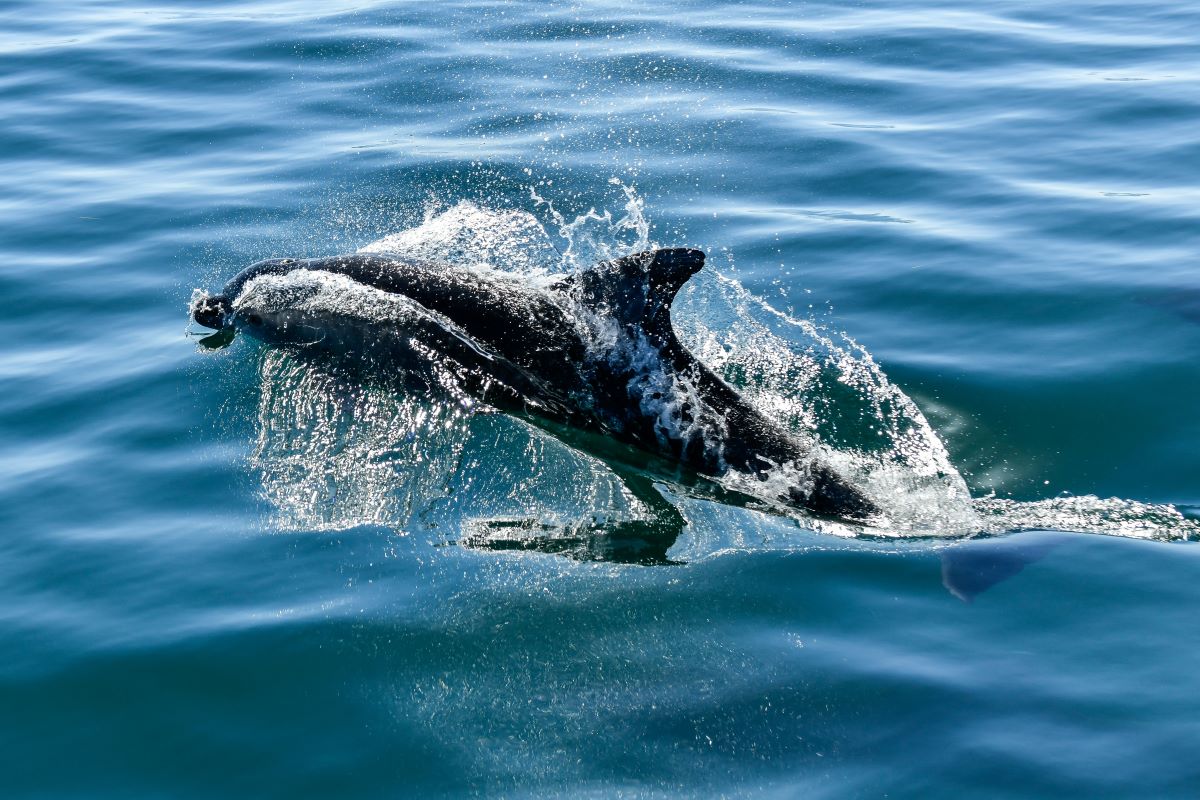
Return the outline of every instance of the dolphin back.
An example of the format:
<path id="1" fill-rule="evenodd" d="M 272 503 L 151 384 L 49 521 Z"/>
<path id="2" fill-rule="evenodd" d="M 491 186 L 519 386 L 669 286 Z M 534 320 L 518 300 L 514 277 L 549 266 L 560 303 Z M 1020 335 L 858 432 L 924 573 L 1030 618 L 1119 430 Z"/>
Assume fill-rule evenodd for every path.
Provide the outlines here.
<path id="1" fill-rule="evenodd" d="M 697 249 L 677 248 L 644 252 L 598 264 L 572 278 L 578 301 L 596 312 L 616 319 L 632 336 L 643 335 L 663 353 L 664 362 L 676 375 L 684 375 L 728 427 L 718 452 L 699 441 L 675 443 L 675 456 L 708 474 L 720 474 L 722 465 L 766 479 L 770 465 L 790 464 L 804 465 L 809 477 L 804 487 L 794 486 L 778 500 L 823 515 L 865 520 L 880 511 L 864 493 L 827 465 L 813 460 L 811 448 L 761 411 L 692 354 L 678 340 L 671 322 L 670 308 L 682 286 L 704 267 L 705 254 Z M 643 431 L 630 424 L 625 432 L 651 449 L 658 434 L 657 420 L 645 419 Z M 605 375 L 614 397 L 609 401 L 618 406 L 628 386 L 637 385 L 630 375 Z"/>

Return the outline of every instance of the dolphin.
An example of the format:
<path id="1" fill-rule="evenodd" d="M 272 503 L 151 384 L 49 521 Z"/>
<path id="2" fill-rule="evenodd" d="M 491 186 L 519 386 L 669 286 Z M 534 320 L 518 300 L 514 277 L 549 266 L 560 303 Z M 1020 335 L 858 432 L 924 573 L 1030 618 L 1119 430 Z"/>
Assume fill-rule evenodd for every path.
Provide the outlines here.
<path id="1" fill-rule="evenodd" d="M 824 517 L 870 523 L 881 511 L 865 494 L 820 457 L 814 447 L 763 413 L 688 351 L 677 336 L 670 319 L 671 304 L 686 281 L 704 266 L 704 252 L 676 247 L 649 251 L 600 263 L 573 274 L 537 282 L 503 272 L 426 262 L 385 254 L 357 254 L 311 259 L 271 259 L 253 264 L 231 279 L 218 295 L 197 294 L 190 309 L 194 322 L 218 332 L 209 338 L 225 344 L 237 331 L 297 353 L 327 356 L 400 381 L 409 391 L 453 385 L 470 398 L 532 422 L 571 444 L 595 450 L 611 439 L 651 463 L 680 466 L 714 482 L 734 471 L 755 480 L 781 504 Z M 644 468 L 628 451 L 618 475 L 630 486 L 630 473 Z M 677 510 L 664 510 L 670 526 L 683 526 Z M 644 487 L 634 495 L 648 500 Z"/>

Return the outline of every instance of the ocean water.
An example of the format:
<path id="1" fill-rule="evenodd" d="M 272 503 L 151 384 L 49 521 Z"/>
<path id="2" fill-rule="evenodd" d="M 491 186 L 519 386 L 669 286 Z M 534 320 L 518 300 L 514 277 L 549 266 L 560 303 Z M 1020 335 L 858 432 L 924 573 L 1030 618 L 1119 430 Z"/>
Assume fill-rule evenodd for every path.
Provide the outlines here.
<path id="1" fill-rule="evenodd" d="M 1183 3 L 666 3 L 129 3 L 0 1 L 0 797 L 1195 797 L 1200 795 L 1200 549 L 1200 139 L 1200 10 Z M 780 420 L 817 436 L 890 511 L 885 522 L 863 528 L 725 502 L 661 481 L 654 490 L 688 521 L 657 565 L 638 565 L 528 537 L 502 524 L 533 518 L 552 529 L 635 518 L 647 510 L 603 460 L 503 415 L 469 412 L 325 373 L 245 337 L 212 351 L 188 319 L 188 301 L 258 259 L 387 249 L 536 278 L 649 246 L 703 247 L 709 264 L 676 301 L 675 324 L 691 348 Z"/>

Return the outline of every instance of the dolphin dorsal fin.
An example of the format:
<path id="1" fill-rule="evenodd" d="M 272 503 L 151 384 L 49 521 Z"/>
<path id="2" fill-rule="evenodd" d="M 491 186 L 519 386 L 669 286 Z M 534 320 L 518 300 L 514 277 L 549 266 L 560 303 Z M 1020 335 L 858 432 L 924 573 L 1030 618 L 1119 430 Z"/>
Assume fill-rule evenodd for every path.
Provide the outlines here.
<path id="1" fill-rule="evenodd" d="M 591 308 L 610 314 L 624 325 L 637 327 L 653 337 L 664 338 L 672 334 L 669 312 L 675 296 L 688 279 L 703 267 L 705 255 L 700 249 L 673 248 L 642 252 L 611 261 L 603 262 L 577 276 L 575 282 L 580 291 L 580 299 Z"/>

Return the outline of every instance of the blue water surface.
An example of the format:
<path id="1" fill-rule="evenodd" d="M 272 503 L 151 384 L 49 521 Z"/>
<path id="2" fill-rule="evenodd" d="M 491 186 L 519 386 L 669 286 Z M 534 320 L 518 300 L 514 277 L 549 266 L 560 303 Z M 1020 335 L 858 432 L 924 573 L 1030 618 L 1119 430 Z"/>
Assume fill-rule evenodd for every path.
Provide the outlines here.
<path id="1" fill-rule="evenodd" d="M 458 547 L 444 520 L 469 516 L 482 495 L 446 490 L 429 525 L 330 512 L 288 517 L 279 499 L 301 484 L 262 455 L 281 408 L 307 402 L 249 341 L 209 354 L 188 337 L 187 300 L 259 258 L 348 252 L 462 204 L 533 213 L 557 234 L 546 200 L 565 218 L 623 208 L 634 191 L 658 244 L 703 246 L 715 268 L 778 308 L 854 337 L 926 414 L 973 493 L 1030 502 L 1072 493 L 1200 509 L 1200 9 L 1172 2 L 651 3 L 113 2 L 0 0 L 0 797 L 1125 797 L 1185 798 L 1200 795 L 1200 552 L 1193 543 L 1032 531 L 978 546 L 1032 555 L 968 603 L 944 587 L 942 547 L 854 542 L 698 499 L 677 500 L 715 542 L 693 541 L 675 566 L 641 567 Z M 470 469 L 501 476 L 494 497 L 550 497 L 570 456 L 490 421 L 494 449 L 419 437 L 408 443 L 433 475 Z M 287 431 L 302 471 L 337 450 L 300 424 Z M 329 489 L 383 507 L 364 477 Z"/>

